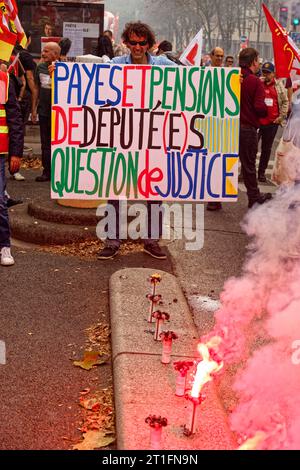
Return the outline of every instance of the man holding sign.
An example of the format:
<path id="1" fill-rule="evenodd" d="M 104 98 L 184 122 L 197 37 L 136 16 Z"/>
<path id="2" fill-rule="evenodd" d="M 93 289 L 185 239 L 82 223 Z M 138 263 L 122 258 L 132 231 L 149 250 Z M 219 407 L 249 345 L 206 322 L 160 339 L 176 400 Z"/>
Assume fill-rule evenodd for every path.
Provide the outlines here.
<path id="1" fill-rule="evenodd" d="M 112 59 L 111 63 L 57 63 L 54 71 L 53 104 L 52 172 L 51 181 L 52 198 L 108 199 L 109 204 L 99 206 L 98 216 L 103 209 L 108 216 L 97 225 L 98 238 L 108 240 L 106 246 L 99 254 L 99 259 L 111 259 L 118 253 L 121 238 L 144 239 L 145 252 L 158 259 L 165 258 L 157 243 L 162 234 L 161 230 L 163 209 L 171 209 L 160 201 L 190 201 L 233 202 L 238 198 L 237 177 L 239 131 L 240 91 L 239 68 L 226 69 L 222 67 L 179 67 L 165 57 L 149 55 L 149 50 L 154 42 L 154 35 L 148 26 L 138 22 L 127 25 L 123 35 L 123 40 L 130 50 L 129 54 Z M 146 201 L 148 206 L 135 204 L 127 209 L 127 200 Z M 139 216 L 127 225 L 127 217 L 139 212 Z M 124 224 L 117 221 L 123 218 Z"/>
<path id="2" fill-rule="evenodd" d="M 122 37 L 124 43 L 130 51 L 130 54 L 113 58 L 110 63 L 117 64 L 159 65 L 170 65 L 174 66 L 174 63 L 164 56 L 151 56 L 147 51 L 152 48 L 155 43 L 155 37 L 153 32 L 148 25 L 140 22 L 126 24 Z M 116 256 L 120 247 L 119 230 L 119 201 L 111 200 L 107 202 L 114 207 L 116 212 L 116 239 L 108 239 L 104 248 L 98 255 L 98 259 L 110 259 Z M 148 239 L 144 240 L 144 251 L 151 256 L 157 259 L 166 259 L 166 256 L 158 245 L 158 241 L 150 238 L 152 225 L 151 214 L 151 205 L 160 205 L 160 202 L 147 202 L 148 220 Z M 158 233 L 154 227 L 155 233 L 161 234 L 161 221 L 159 221 Z"/>

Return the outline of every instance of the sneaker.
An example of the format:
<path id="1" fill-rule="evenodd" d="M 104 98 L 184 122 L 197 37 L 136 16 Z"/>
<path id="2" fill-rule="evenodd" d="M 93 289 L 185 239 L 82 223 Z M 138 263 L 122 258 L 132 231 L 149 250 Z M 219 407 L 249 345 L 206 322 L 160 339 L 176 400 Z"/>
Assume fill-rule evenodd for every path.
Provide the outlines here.
<path id="1" fill-rule="evenodd" d="M 11 254 L 10 247 L 3 247 L 1 250 L 1 265 L 5 266 L 9 266 L 14 265 L 15 262 L 14 259 Z"/>
<path id="2" fill-rule="evenodd" d="M 7 200 L 7 208 L 9 208 L 16 205 L 24 203 L 22 199 L 14 199 L 9 197 Z"/>
<path id="3" fill-rule="evenodd" d="M 17 181 L 24 181 L 25 179 L 25 178 L 21 173 L 17 172 L 13 174 L 12 177 L 14 179 Z"/>
<path id="4" fill-rule="evenodd" d="M 222 204 L 219 202 L 208 202 L 206 209 L 209 211 L 217 211 L 222 209 Z"/>
<path id="5" fill-rule="evenodd" d="M 272 199 L 272 194 L 270 193 L 262 193 L 264 194 L 260 194 L 260 195 L 257 199 L 253 200 L 250 199 L 248 204 L 248 208 L 252 208 L 254 204 L 263 204 L 269 200 Z"/>
<path id="6" fill-rule="evenodd" d="M 115 257 L 118 253 L 119 249 L 119 247 L 107 246 L 98 253 L 97 258 L 101 260 L 101 259 L 105 260 L 106 259 L 111 259 Z"/>
<path id="7" fill-rule="evenodd" d="M 163 260 L 167 258 L 167 255 L 163 252 L 158 243 L 159 242 L 154 242 L 150 243 L 144 244 L 144 252 L 157 259 L 159 259 Z"/>

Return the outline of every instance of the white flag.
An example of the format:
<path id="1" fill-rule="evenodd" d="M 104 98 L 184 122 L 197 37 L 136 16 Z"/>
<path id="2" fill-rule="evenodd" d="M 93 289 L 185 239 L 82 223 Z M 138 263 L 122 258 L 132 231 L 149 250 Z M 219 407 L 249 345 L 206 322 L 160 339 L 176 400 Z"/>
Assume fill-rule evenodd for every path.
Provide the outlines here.
<path id="1" fill-rule="evenodd" d="M 201 64 L 202 49 L 203 41 L 203 32 L 202 27 L 201 29 L 197 34 L 192 40 L 179 59 L 182 64 L 189 66 L 200 66 Z"/>

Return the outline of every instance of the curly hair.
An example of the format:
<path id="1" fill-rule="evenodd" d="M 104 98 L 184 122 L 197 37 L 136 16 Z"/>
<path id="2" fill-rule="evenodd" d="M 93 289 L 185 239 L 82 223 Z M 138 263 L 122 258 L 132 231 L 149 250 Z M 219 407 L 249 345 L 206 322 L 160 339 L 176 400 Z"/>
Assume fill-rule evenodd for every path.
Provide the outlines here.
<path id="1" fill-rule="evenodd" d="M 122 34 L 122 38 L 125 43 L 128 43 L 131 34 L 135 34 L 139 37 L 146 37 L 149 45 L 149 48 L 152 48 L 155 43 L 155 37 L 154 33 L 150 27 L 146 24 L 139 21 L 137 22 L 131 22 L 126 24 L 124 30 Z"/>

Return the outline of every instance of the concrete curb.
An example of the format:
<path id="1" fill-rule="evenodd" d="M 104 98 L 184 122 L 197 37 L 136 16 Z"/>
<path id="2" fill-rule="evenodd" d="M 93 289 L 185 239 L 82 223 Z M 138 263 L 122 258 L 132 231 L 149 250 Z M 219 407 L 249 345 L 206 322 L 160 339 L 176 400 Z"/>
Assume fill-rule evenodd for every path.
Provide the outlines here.
<path id="1" fill-rule="evenodd" d="M 96 226 L 84 226 L 59 224 L 38 219 L 31 217 L 28 213 L 28 204 L 23 204 L 18 206 L 14 206 L 9 212 L 11 233 L 13 238 L 27 242 L 45 245 L 61 245 L 90 240 L 97 240 L 96 230 Z"/>
<path id="2" fill-rule="evenodd" d="M 49 222 L 60 224 L 71 225 L 96 226 L 99 221 L 99 217 L 96 216 L 96 209 L 77 208 L 73 208 L 61 206 L 54 200 L 44 201 L 46 200 L 39 200 L 28 203 L 28 214 L 32 217 Z"/>
<path id="3" fill-rule="evenodd" d="M 218 398 L 213 383 L 209 384 L 205 390 L 207 397 L 199 412 L 199 431 L 191 438 L 183 436 L 183 427 L 188 421 L 190 403 L 184 399 L 175 396 L 175 374 L 172 364 L 166 365 L 161 364 L 161 342 L 154 341 L 153 336 L 154 324 L 147 324 L 149 305 L 146 295 L 151 290 L 148 278 L 155 271 L 145 268 L 125 269 L 116 272 L 110 279 L 110 305 L 112 336 L 112 356 L 115 394 L 117 438 L 118 449 L 133 450 L 150 448 L 150 431 L 145 419 L 150 413 L 167 417 L 169 425 L 163 430 L 163 450 L 234 449 L 236 445 L 227 423 L 227 418 Z M 198 335 L 184 296 L 175 277 L 165 272 L 157 271 L 163 278 L 156 291 L 162 295 L 163 305 L 159 308 L 170 313 L 170 321 L 164 326 L 164 330 L 173 330 L 179 335 L 179 339 L 173 343 L 172 361 L 189 358 L 198 358 L 196 350 Z"/>
<path id="4" fill-rule="evenodd" d="M 97 225 L 104 217 L 96 215 L 96 209 L 69 207 L 58 205 L 56 201 L 50 200 L 47 192 L 45 192 L 42 197 L 14 207 L 10 209 L 9 213 L 11 233 L 14 238 L 23 241 L 37 244 L 58 245 L 65 245 L 77 242 L 94 241 L 99 240 L 96 231 Z M 128 217 L 128 223 L 135 219 L 134 215 Z"/>

